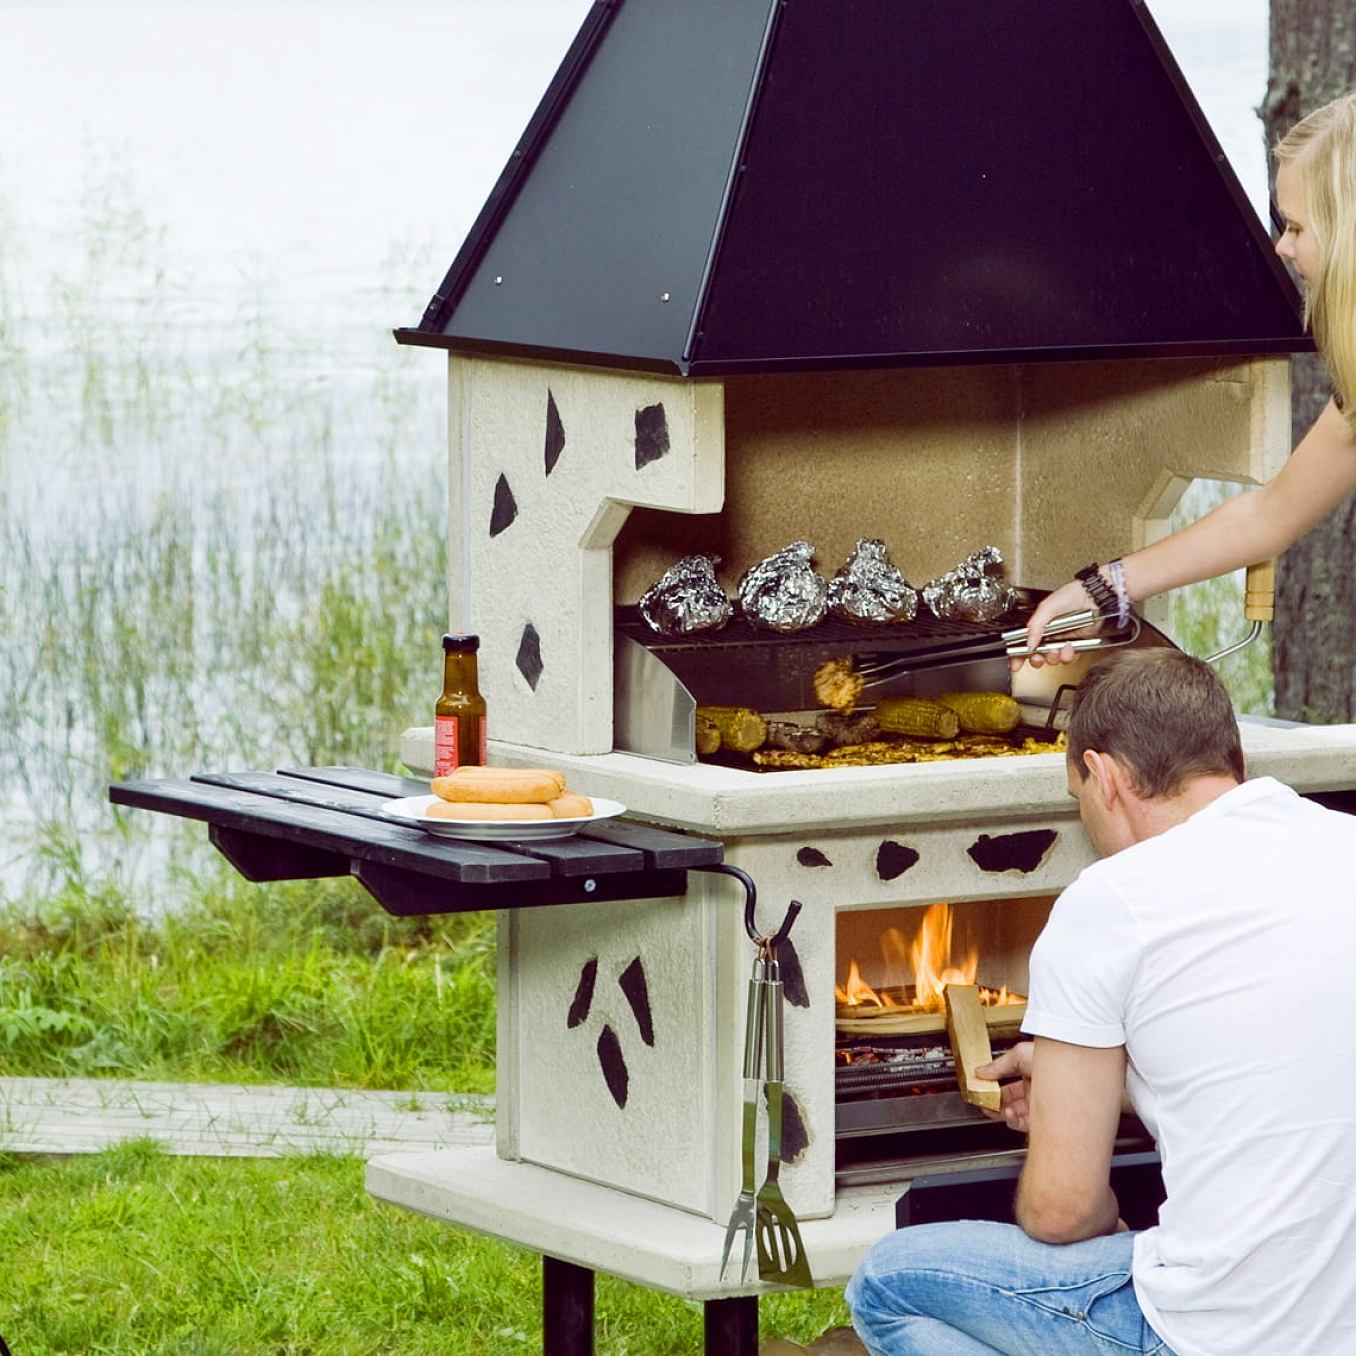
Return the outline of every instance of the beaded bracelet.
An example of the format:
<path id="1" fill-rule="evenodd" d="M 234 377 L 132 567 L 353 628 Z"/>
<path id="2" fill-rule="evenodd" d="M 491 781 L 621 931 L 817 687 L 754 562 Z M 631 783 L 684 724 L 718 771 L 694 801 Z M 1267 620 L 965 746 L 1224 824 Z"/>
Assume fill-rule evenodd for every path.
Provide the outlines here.
<path id="1" fill-rule="evenodd" d="M 1101 576 L 1099 563 L 1092 563 L 1076 573 L 1075 577 L 1082 585 L 1100 616 L 1109 616 L 1118 613 L 1118 600 L 1112 589 Z"/>
<path id="2" fill-rule="evenodd" d="M 1111 577 L 1111 584 L 1115 594 L 1117 606 L 1117 627 L 1123 630 L 1130 622 L 1131 599 L 1124 581 L 1123 562 L 1119 557 L 1109 562 L 1108 567 Z"/>

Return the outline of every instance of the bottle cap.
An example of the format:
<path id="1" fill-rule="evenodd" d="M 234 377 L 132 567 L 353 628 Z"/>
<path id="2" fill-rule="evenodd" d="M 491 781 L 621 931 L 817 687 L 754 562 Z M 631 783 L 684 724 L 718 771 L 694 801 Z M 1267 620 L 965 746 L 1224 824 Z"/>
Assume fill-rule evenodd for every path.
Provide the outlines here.
<path id="1" fill-rule="evenodd" d="M 442 641 L 444 652 L 449 653 L 467 651 L 474 652 L 478 650 L 480 641 L 478 635 L 470 634 L 444 634 Z"/>

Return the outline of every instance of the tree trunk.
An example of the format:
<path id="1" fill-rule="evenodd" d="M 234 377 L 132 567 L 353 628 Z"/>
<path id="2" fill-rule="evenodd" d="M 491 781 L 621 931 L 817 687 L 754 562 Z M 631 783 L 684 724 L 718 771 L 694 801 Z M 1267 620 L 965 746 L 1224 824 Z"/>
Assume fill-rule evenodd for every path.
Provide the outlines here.
<path id="1" fill-rule="evenodd" d="M 1277 716 L 1319 722 L 1349 722 L 1356 718 L 1356 494 L 1287 551 L 1279 560 L 1272 656 Z M 1271 0 L 1270 79 L 1262 114 L 1269 147 L 1301 117 L 1356 84 L 1356 7 L 1351 0 Z M 1313 355 L 1297 355 L 1292 362 L 1292 422 L 1297 437 L 1307 430 L 1332 393 L 1322 360 Z"/>

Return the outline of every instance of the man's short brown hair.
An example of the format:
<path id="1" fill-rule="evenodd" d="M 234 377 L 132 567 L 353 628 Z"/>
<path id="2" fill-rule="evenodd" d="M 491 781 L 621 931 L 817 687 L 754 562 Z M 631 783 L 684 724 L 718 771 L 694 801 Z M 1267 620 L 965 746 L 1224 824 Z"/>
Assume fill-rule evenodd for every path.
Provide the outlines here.
<path id="1" fill-rule="evenodd" d="M 1205 775 L 1227 775 L 1242 783 L 1246 775 L 1236 717 L 1227 693 L 1214 671 L 1202 661 L 1168 646 L 1116 651 L 1097 662 L 1081 680 L 1074 701 L 1067 734 L 1068 756 L 1082 779 L 1088 775 L 1082 754 L 1091 749 L 1112 755 L 1132 776 L 1137 794 L 1146 797 L 1168 797 L 1178 794 L 1188 780 Z"/>

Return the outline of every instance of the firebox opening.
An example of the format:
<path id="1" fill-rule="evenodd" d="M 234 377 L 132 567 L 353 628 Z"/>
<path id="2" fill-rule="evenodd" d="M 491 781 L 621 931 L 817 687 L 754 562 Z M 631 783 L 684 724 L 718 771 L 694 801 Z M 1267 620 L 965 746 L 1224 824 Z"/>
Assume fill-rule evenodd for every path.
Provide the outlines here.
<path id="1" fill-rule="evenodd" d="M 1029 951 L 1049 915 L 1053 895 L 877 909 L 839 911 L 837 918 L 836 1000 L 840 1017 L 868 1021 L 880 1013 L 943 1013 L 941 988 L 947 982 L 980 984 L 986 1007 L 1023 1001 L 1027 990 Z"/>
<path id="2" fill-rule="evenodd" d="M 1018 1154 L 1022 1144 L 1003 1124 L 991 1120 L 961 1097 L 946 1026 L 944 988 L 947 983 L 978 984 L 989 1028 L 991 1047 L 996 1054 L 1018 1040 L 1029 980 L 1028 957 L 1055 897 L 1044 895 L 839 911 L 836 921 L 835 1038 L 836 1173 L 839 1184 L 904 1180 L 928 1165 L 965 1157 Z"/>

